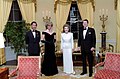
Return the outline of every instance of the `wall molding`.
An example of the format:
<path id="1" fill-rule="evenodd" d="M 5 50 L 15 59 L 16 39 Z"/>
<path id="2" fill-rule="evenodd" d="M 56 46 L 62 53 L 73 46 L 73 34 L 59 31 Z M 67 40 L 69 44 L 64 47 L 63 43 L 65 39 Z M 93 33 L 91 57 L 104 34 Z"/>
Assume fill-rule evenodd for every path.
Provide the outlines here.
<path id="1" fill-rule="evenodd" d="M 116 45 L 116 40 L 114 39 L 110 39 L 112 40 L 106 40 L 106 43 L 111 43 Z M 101 43 L 101 40 L 96 40 L 96 43 Z"/>

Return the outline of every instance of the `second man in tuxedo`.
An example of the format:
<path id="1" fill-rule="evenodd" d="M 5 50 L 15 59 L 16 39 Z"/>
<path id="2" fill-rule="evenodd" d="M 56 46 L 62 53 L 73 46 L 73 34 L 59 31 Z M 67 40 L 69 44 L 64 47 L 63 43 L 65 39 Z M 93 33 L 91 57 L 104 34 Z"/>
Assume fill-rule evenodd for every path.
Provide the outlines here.
<path id="1" fill-rule="evenodd" d="M 40 54 L 40 44 L 39 46 L 40 38 L 40 31 L 38 31 L 36 30 L 37 26 L 37 24 L 34 20 L 31 24 L 31 30 L 26 33 L 26 44 L 28 44 L 28 52 L 29 56 L 39 56 Z"/>
<path id="2" fill-rule="evenodd" d="M 88 74 L 87 73 L 87 66 L 86 57 L 89 65 L 89 77 L 91 77 L 93 72 L 93 68 L 92 70 L 93 64 L 93 52 L 95 49 L 96 43 L 96 39 L 95 30 L 92 28 L 88 27 L 88 23 L 89 23 L 87 19 L 83 20 L 83 27 L 80 29 L 79 34 L 78 45 L 78 49 L 81 50 L 82 57 L 82 61 L 83 71 L 80 75 Z"/>

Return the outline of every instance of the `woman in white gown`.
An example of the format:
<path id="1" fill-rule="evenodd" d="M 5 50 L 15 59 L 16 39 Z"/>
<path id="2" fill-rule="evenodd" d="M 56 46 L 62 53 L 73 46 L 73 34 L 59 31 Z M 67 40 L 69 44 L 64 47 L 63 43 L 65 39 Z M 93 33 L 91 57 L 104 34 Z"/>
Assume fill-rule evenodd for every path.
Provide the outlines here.
<path id="1" fill-rule="evenodd" d="M 68 24 L 65 24 L 63 27 L 63 33 L 61 35 L 61 50 L 63 53 L 63 69 L 65 73 L 70 74 L 75 74 L 74 69 L 73 71 L 73 66 L 72 53 L 74 47 L 73 40 L 73 33 L 69 32 L 69 28 L 70 29 Z"/>

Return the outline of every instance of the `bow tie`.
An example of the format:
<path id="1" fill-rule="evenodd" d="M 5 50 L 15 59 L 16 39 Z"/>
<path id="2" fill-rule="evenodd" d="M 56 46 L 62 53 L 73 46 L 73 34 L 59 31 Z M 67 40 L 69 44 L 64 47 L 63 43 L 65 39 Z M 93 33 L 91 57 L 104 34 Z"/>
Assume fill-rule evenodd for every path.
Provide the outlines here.
<path id="1" fill-rule="evenodd" d="M 86 30 L 86 28 L 83 28 L 83 30 Z"/>
<path id="2" fill-rule="evenodd" d="M 32 30 L 32 32 L 35 32 L 35 30 Z"/>

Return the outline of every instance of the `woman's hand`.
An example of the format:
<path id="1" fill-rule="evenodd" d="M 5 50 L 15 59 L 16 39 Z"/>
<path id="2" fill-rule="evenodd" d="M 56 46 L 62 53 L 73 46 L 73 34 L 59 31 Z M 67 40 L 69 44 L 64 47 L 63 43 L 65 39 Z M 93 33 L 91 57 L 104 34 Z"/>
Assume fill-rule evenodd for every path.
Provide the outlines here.
<path id="1" fill-rule="evenodd" d="M 59 50 L 63 53 L 63 49 Z"/>
<path id="2" fill-rule="evenodd" d="M 74 49 L 72 49 L 72 52 L 74 52 Z"/>

